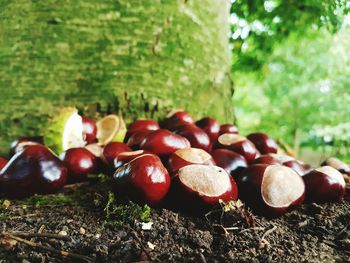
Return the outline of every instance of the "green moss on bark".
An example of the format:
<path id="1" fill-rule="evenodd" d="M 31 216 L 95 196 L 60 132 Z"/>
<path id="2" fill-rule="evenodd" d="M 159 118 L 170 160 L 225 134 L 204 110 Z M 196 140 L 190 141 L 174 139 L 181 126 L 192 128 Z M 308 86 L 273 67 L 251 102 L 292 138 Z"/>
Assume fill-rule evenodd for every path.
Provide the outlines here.
<path id="1" fill-rule="evenodd" d="M 229 0 L 178 0 L 147 0 L 139 1 L 117 0 L 102 1 L 92 0 L 81 1 L 57 0 L 38 1 L 22 0 L 0 2 L 0 81 L 1 101 L 0 124 L 0 153 L 7 151 L 9 141 L 19 136 L 38 134 L 44 128 L 47 119 L 56 107 L 63 105 L 75 105 L 85 111 L 87 105 L 97 105 L 100 112 L 114 112 L 125 115 L 128 121 L 139 116 L 162 118 L 171 108 L 185 108 L 190 111 L 197 117 L 209 114 L 215 116 L 221 121 L 233 121 L 233 115 L 231 102 L 232 90 L 229 74 L 230 62 L 227 34 L 228 30 Z"/>

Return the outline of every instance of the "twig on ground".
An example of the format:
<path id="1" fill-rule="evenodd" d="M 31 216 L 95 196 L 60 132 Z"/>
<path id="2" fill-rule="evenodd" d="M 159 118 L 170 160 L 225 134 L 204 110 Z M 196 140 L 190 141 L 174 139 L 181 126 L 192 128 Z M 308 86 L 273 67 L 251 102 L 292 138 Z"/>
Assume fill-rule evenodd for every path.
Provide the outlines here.
<path id="1" fill-rule="evenodd" d="M 60 255 L 64 257 L 68 257 L 81 260 L 87 262 L 93 262 L 93 259 L 89 257 L 78 254 L 67 252 L 68 251 L 59 250 L 49 247 L 30 241 L 11 234 L 2 233 L 1 235 L 7 238 L 9 238 L 17 241 L 27 245 L 33 248 L 37 248 L 40 249 L 53 253 Z"/>
<path id="2" fill-rule="evenodd" d="M 347 229 L 349 225 L 347 225 L 339 231 L 336 235 L 337 236 L 339 236 L 346 232 Z"/>
<path id="3" fill-rule="evenodd" d="M 41 225 L 38 231 L 36 232 L 39 233 L 43 233 L 44 229 L 45 229 L 45 225 Z"/>
<path id="4" fill-rule="evenodd" d="M 212 224 L 212 227 L 215 227 L 221 229 L 223 231 L 225 235 L 228 235 L 229 233 L 225 227 L 223 225 L 219 224 Z"/>
<path id="5" fill-rule="evenodd" d="M 226 234 L 230 233 L 227 231 L 242 230 L 240 231 L 238 232 L 241 233 L 253 230 L 263 230 L 266 228 L 262 227 L 257 227 L 245 228 L 245 229 L 241 227 L 224 227 L 223 225 L 219 224 L 214 224 L 211 226 L 219 228 L 223 230 L 225 234 Z"/>
<path id="6" fill-rule="evenodd" d="M 277 226 L 274 226 L 274 227 L 266 231 L 262 236 L 259 241 L 259 248 L 264 248 L 265 246 L 270 247 L 271 247 L 270 243 L 266 240 L 266 236 L 270 234 L 277 229 Z"/>
<path id="7" fill-rule="evenodd" d="M 14 216 L 8 218 L 11 220 L 20 219 L 28 217 L 33 217 L 38 215 L 37 213 L 33 213 L 31 214 L 26 214 L 19 216 Z"/>
<path id="8" fill-rule="evenodd" d="M 262 239 L 260 240 L 265 239 L 266 236 L 270 234 L 277 229 L 277 226 L 275 226 L 265 232 L 261 238 Z"/>
<path id="9" fill-rule="evenodd" d="M 246 228 L 241 230 L 239 233 L 241 233 L 253 230 L 263 230 L 266 228 L 262 227 L 249 227 L 251 228 Z"/>
<path id="10" fill-rule="evenodd" d="M 48 233 L 40 233 L 22 232 L 4 232 L 6 233 L 1 233 L 2 236 L 7 236 L 11 235 L 19 237 L 26 237 L 47 238 L 58 239 L 66 241 L 71 241 L 71 238 L 68 236 L 58 234 Z"/>
<path id="11" fill-rule="evenodd" d="M 234 230 L 238 230 L 241 228 L 237 227 L 226 227 L 224 228 L 228 231 Z"/>
<path id="12" fill-rule="evenodd" d="M 307 221 L 309 220 L 305 220 L 303 221 L 299 223 L 298 222 L 298 227 L 301 228 L 307 226 L 309 222 Z"/>
<path id="13" fill-rule="evenodd" d="M 209 216 L 213 215 L 212 214 L 220 212 L 220 213 L 224 210 L 222 209 L 214 209 L 216 210 L 212 210 L 208 212 L 204 215 L 208 223 L 211 224 L 211 221 L 209 220 Z"/>
<path id="14" fill-rule="evenodd" d="M 86 182 L 82 182 L 71 184 L 66 185 L 62 188 L 65 189 L 75 189 L 81 186 L 88 185 L 91 183 L 88 181 Z"/>

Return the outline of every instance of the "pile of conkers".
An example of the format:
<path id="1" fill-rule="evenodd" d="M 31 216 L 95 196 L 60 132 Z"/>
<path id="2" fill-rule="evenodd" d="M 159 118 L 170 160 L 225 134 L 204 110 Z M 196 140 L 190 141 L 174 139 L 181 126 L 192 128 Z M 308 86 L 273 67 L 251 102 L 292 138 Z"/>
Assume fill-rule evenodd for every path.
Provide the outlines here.
<path id="1" fill-rule="evenodd" d="M 252 133 L 245 137 L 239 134 L 236 126 L 229 124 L 220 125 L 215 119 L 207 117 L 195 122 L 193 118 L 188 112 L 179 110 L 171 113 L 161 123 L 148 119 L 139 119 L 129 125 L 124 142 L 111 142 L 106 145 L 96 144 L 96 123 L 91 119 L 83 117 L 84 136 L 89 145 L 82 147 L 69 149 L 58 156 L 36 139 L 22 139 L 13 143 L 11 149 L 11 158 L 8 162 L 0 157 L 0 191 L 10 197 L 19 198 L 37 193 L 41 194 L 57 192 L 65 184 L 86 180 L 88 174 L 105 173 L 111 175 L 114 191 L 134 201 L 153 206 L 160 206 L 169 203 L 181 209 L 205 211 L 220 203 L 240 199 L 257 213 L 269 216 L 277 216 L 304 202 L 336 202 L 344 199 L 346 187 L 343 174 L 350 175 L 350 167 L 334 157 L 327 159 L 320 168 L 315 169 L 288 155 L 280 154 L 278 144 L 265 133 Z"/>

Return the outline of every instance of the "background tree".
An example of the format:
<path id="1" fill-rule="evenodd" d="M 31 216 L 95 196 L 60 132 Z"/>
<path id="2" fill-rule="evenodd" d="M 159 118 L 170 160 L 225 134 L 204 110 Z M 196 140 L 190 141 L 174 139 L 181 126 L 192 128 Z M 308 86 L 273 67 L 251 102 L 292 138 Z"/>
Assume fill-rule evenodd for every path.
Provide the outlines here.
<path id="1" fill-rule="evenodd" d="M 164 116 L 168 110 L 176 108 L 186 108 L 197 117 L 209 114 L 215 116 L 221 121 L 233 121 L 233 110 L 231 102 L 232 91 L 230 75 L 230 59 L 228 38 L 229 26 L 228 20 L 230 4 L 228 0 L 180 1 L 147 0 L 143 1 L 113 0 L 103 1 L 90 0 L 78 1 L 35 1 L 26 0 L 22 1 L 0 1 L 0 81 L 1 101 L 0 124 L 0 152 L 6 152 L 10 141 L 19 136 L 34 135 L 44 128 L 47 119 L 57 107 L 64 105 L 77 105 L 82 111 L 89 105 L 102 113 L 113 112 L 122 114 L 129 119 L 143 116 L 158 118 Z"/>

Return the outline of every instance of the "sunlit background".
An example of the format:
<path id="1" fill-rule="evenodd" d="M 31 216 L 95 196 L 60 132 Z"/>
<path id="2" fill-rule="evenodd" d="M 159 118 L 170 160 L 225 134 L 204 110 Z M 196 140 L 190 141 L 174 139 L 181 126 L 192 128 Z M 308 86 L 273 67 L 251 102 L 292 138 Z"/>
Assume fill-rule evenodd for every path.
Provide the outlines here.
<path id="1" fill-rule="evenodd" d="M 232 2 L 230 22 L 232 26 L 230 36 L 233 59 L 232 71 L 235 84 L 235 91 L 234 102 L 238 125 L 242 133 L 246 134 L 252 131 L 262 131 L 266 132 L 284 144 L 289 145 L 301 159 L 316 164 L 326 156 L 335 155 L 350 162 L 350 17 L 349 13 L 350 1 L 249 1 L 237 0 Z"/>

